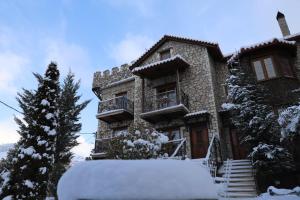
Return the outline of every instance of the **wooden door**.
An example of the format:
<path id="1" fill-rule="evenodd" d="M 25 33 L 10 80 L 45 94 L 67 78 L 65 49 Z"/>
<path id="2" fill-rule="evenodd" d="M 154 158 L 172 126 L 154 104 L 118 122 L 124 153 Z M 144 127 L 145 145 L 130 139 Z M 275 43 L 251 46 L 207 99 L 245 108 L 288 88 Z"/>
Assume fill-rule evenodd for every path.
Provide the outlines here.
<path id="1" fill-rule="evenodd" d="M 208 130 L 206 126 L 196 126 L 191 128 L 191 154 L 192 158 L 203 158 L 206 156 L 208 147 L 209 146 L 208 135 Z"/>
<path id="2" fill-rule="evenodd" d="M 247 151 L 246 147 L 245 147 L 241 144 L 240 143 L 240 142 L 237 131 L 236 129 L 231 129 L 230 131 L 230 135 L 231 143 L 232 147 L 233 159 L 243 159 L 247 158 Z"/>

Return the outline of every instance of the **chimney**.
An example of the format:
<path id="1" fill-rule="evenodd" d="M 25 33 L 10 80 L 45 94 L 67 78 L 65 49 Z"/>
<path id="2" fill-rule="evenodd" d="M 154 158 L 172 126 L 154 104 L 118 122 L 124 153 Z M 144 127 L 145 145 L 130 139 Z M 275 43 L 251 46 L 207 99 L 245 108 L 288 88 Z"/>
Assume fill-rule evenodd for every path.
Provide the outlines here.
<path id="1" fill-rule="evenodd" d="M 276 18 L 280 27 L 281 31 L 283 36 L 287 36 L 290 35 L 290 31 L 286 21 L 285 16 L 284 14 L 278 11 Z"/>

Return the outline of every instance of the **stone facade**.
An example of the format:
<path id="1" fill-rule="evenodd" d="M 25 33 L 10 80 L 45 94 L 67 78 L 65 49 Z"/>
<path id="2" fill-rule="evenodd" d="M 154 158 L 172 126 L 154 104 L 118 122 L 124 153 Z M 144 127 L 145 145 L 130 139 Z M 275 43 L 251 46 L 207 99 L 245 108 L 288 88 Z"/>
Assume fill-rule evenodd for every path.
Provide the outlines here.
<path id="1" fill-rule="evenodd" d="M 234 158 L 233 151 L 231 131 L 231 126 L 226 121 L 226 116 L 222 115 L 221 104 L 226 102 L 227 90 L 226 92 L 225 82 L 229 72 L 226 59 L 222 56 L 217 56 L 215 52 L 218 50 L 218 46 L 207 43 L 194 42 L 193 40 L 183 38 L 167 39 L 161 39 L 158 43 L 154 45 L 139 64 L 141 66 L 160 62 L 161 58 L 161 51 L 170 50 L 171 57 L 178 55 L 186 62 L 190 65 L 181 71 L 171 70 L 168 74 L 151 78 L 146 75 L 133 75 L 129 69 L 128 65 L 124 65 L 119 68 L 113 68 L 112 71 L 96 72 L 94 76 L 93 89 L 100 99 L 104 101 L 115 98 L 117 94 L 127 92 L 127 99 L 133 102 L 134 107 L 131 119 L 122 120 L 108 123 L 100 119 L 99 122 L 97 138 L 104 138 L 111 137 L 114 130 L 124 127 L 131 129 L 142 127 L 164 130 L 175 127 L 180 131 L 181 137 L 186 138 L 186 150 L 188 157 L 193 157 L 192 152 L 194 141 L 191 137 L 193 128 L 196 125 L 207 128 L 209 142 L 214 134 L 220 138 L 221 148 L 223 158 Z M 172 83 L 176 83 L 176 88 L 185 93 L 188 98 L 188 110 L 189 116 L 200 111 L 207 114 L 189 118 L 185 115 L 164 119 L 154 122 L 141 117 L 144 112 L 145 101 L 150 99 L 157 95 L 157 88 Z M 273 95 L 274 105 L 279 105 L 280 102 L 285 105 L 295 101 L 290 94 L 291 90 L 299 88 L 300 68 L 300 47 L 298 42 L 297 49 L 293 55 L 286 55 L 294 66 L 297 77 L 293 79 L 279 78 L 273 80 L 261 82 L 258 84 L 264 84 Z M 251 64 L 253 57 L 261 54 L 255 51 L 240 55 L 240 63 L 244 67 L 246 72 L 256 83 L 256 78 L 255 73 Z"/>

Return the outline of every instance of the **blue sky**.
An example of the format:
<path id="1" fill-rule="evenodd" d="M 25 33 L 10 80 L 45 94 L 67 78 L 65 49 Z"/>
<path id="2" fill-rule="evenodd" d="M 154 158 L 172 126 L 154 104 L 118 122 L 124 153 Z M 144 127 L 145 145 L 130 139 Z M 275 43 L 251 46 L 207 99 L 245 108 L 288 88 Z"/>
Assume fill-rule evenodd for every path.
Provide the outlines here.
<path id="1" fill-rule="evenodd" d="M 229 0 L 225 1 L 207 0 L 119 0 L 91 0 L 87 1 L 71 0 L 60 1 L 56 0 L 45 0 L 41 1 L 29 0 L 24 1 L 2 0 L 0 4 L 0 100 L 4 101 L 17 108 L 18 106 L 14 96 L 24 88 L 36 88 L 36 82 L 32 76 L 32 72 L 44 73 L 45 68 L 50 61 L 56 61 L 63 76 L 70 70 L 74 72 L 77 78 L 82 80 L 81 92 L 83 99 L 92 99 L 92 102 L 82 114 L 83 132 L 95 132 L 97 126 L 96 113 L 98 100 L 91 91 L 92 76 L 95 71 L 102 71 L 131 61 L 137 58 L 156 41 L 165 34 L 175 35 L 210 41 L 218 42 L 224 54 L 232 52 L 242 46 L 281 36 L 280 30 L 276 21 L 275 17 L 278 10 L 284 12 L 292 33 L 300 32 L 299 14 L 300 0 Z M 13 120 L 13 116 L 18 114 L 0 104 L 0 144 L 17 141 L 16 126 Z M 92 138 L 83 138 L 82 142 L 90 142 Z M 83 145 L 81 150 L 89 147 Z"/>

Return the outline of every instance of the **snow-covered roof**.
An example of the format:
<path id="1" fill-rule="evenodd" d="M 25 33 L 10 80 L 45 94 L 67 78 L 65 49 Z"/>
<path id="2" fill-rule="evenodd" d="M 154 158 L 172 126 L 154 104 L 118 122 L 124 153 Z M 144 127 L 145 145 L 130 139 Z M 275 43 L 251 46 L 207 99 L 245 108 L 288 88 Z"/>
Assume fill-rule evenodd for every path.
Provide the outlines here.
<path id="1" fill-rule="evenodd" d="M 132 70 L 133 68 L 137 67 L 150 55 L 154 52 L 163 44 L 167 41 L 174 41 L 192 44 L 205 46 L 214 52 L 218 57 L 223 58 L 223 56 L 218 44 L 219 43 L 205 41 L 201 40 L 197 40 L 189 38 L 176 36 L 170 35 L 165 35 L 159 40 L 149 49 L 141 56 L 134 62 L 132 64 L 129 68 Z"/>
<path id="2" fill-rule="evenodd" d="M 284 39 L 273 38 L 273 39 L 265 41 L 258 43 L 252 44 L 254 45 L 245 46 L 241 47 L 239 51 L 235 52 L 227 62 L 228 63 L 232 63 L 236 59 L 243 53 L 258 49 L 258 48 L 262 48 L 273 44 L 280 44 L 291 45 L 295 45 L 295 41 L 288 41 Z"/>
<path id="3" fill-rule="evenodd" d="M 189 65 L 188 62 L 180 55 L 178 54 L 174 56 L 167 59 L 166 59 L 152 63 L 142 66 L 134 68 L 132 71 L 132 73 L 137 73 L 135 72 L 143 71 L 143 70 L 151 68 L 165 63 L 171 62 L 178 59 L 183 61 L 184 62 L 188 65 Z"/>
<path id="4" fill-rule="evenodd" d="M 60 200 L 84 199 L 111 200 L 119 200 L 123 199 L 132 200 L 159 200 L 211 199 L 218 199 L 216 189 L 213 180 L 206 167 L 200 164 L 188 160 L 184 161 L 180 160 L 100 160 L 96 161 L 86 161 L 73 166 L 63 175 L 58 184 L 58 196 Z"/>
<path id="5" fill-rule="evenodd" d="M 293 39 L 300 36 L 300 33 L 295 33 L 297 34 L 293 34 L 283 37 L 283 39 L 288 40 Z"/>
<path id="6" fill-rule="evenodd" d="M 184 117 L 194 117 L 205 114 L 208 114 L 208 111 L 206 110 L 203 110 L 199 111 L 191 113 L 186 114 Z"/>

